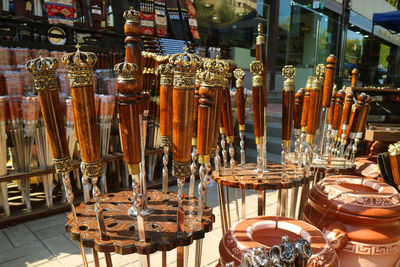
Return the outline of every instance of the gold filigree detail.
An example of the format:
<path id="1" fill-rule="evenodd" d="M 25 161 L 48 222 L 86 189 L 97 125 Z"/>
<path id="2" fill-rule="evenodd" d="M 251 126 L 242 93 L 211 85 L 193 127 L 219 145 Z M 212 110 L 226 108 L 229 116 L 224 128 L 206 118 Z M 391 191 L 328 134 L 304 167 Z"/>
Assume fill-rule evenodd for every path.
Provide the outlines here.
<path id="1" fill-rule="evenodd" d="M 160 85 L 163 86 L 169 86 L 173 84 L 173 78 L 174 70 L 172 64 L 168 63 L 164 64 L 162 64 L 158 66 L 155 72 L 156 75 L 160 75 Z"/>
<path id="2" fill-rule="evenodd" d="M 324 64 L 318 64 L 316 68 L 315 73 L 316 77 L 320 80 L 322 80 L 322 78 L 325 72 L 325 68 Z"/>
<path id="3" fill-rule="evenodd" d="M 58 85 L 55 73 L 59 64 L 55 58 L 47 57 L 41 57 L 27 61 L 26 66 L 25 64 L 26 69 L 32 73 L 34 79 L 34 83 L 35 89 L 39 91 L 45 89 L 54 89 L 58 88 Z"/>
<path id="4" fill-rule="evenodd" d="M 99 177 L 102 173 L 102 162 L 100 161 L 99 161 L 91 163 L 81 162 L 81 170 L 84 176 L 88 177 L 89 178 L 95 178 Z"/>
<path id="5" fill-rule="evenodd" d="M 118 75 L 118 79 L 125 80 L 136 80 L 134 77 L 134 76 L 138 69 L 137 65 L 133 63 L 129 63 L 125 61 L 120 63 L 119 63 L 114 66 L 114 70 L 117 74 Z"/>
<path id="6" fill-rule="evenodd" d="M 293 79 L 296 75 L 296 69 L 292 66 L 294 65 L 286 65 L 282 70 L 282 77 L 283 75 L 286 79 L 284 82 L 284 86 L 283 90 L 286 91 L 293 91 L 294 89 L 294 81 Z"/>
<path id="7" fill-rule="evenodd" d="M 174 175 L 176 177 L 188 177 L 191 175 L 191 171 L 190 167 L 191 163 L 190 162 L 186 162 L 182 163 L 181 162 L 177 162 L 173 160 L 172 163 L 172 175 Z"/>
<path id="8" fill-rule="evenodd" d="M 167 147 L 172 148 L 172 138 L 169 136 L 161 136 L 161 142 L 160 146 L 163 147 Z"/>
<path id="9" fill-rule="evenodd" d="M 245 75 L 245 73 L 243 69 L 237 69 L 233 72 L 235 79 L 236 77 L 236 87 L 243 87 L 243 82 Z"/>
<path id="10" fill-rule="evenodd" d="M 124 12 L 123 17 L 126 21 L 127 22 L 139 23 L 140 21 L 140 12 L 136 10 L 133 9 L 133 7 L 130 7 L 130 9 Z"/>
<path id="11" fill-rule="evenodd" d="M 265 36 L 263 34 L 262 27 L 262 23 L 259 23 L 257 29 L 258 27 L 258 36 L 256 38 L 256 45 L 260 45 L 265 44 Z"/>
<path id="12" fill-rule="evenodd" d="M 259 61 L 253 61 L 250 65 L 250 70 L 253 74 L 254 75 L 252 79 L 253 86 L 258 87 L 263 86 L 263 78 L 261 75 L 261 74 L 263 70 L 263 64 Z"/>
<path id="13" fill-rule="evenodd" d="M 54 164 L 55 168 L 55 171 L 58 173 L 62 173 L 69 172 L 73 169 L 72 166 L 72 160 L 69 158 L 65 158 L 61 159 L 53 159 Z"/>

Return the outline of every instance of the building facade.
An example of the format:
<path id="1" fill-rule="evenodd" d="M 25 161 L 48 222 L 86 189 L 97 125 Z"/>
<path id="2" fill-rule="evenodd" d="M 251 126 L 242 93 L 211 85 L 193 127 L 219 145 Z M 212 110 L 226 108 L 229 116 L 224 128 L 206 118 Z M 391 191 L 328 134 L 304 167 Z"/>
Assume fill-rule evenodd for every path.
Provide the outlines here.
<path id="1" fill-rule="evenodd" d="M 255 41 L 258 23 L 262 23 L 267 39 L 267 55 L 270 91 L 280 91 L 282 87 L 281 69 L 285 65 L 293 65 L 297 68 L 296 86 L 304 86 L 308 76 L 313 74 L 316 65 L 325 62 L 327 56 L 332 53 L 338 57 L 338 75 L 337 80 L 340 85 L 345 85 L 349 83 L 352 68 L 360 69 L 359 86 L 381 86 L 400 87 L 400 71 L 396 63 L 400 63 L 400 36 L 372 23 L 373 13 L 378 13 L 396 10 L 397 1 L 375 0 L 231 0 L 195 0 L 201 43 L 206 48 L 213 46 L 222 48 L 223 57 L 229 57 L 237 61 L 241 68 L 248 69 L 249 63 L 255 58 Z"/>

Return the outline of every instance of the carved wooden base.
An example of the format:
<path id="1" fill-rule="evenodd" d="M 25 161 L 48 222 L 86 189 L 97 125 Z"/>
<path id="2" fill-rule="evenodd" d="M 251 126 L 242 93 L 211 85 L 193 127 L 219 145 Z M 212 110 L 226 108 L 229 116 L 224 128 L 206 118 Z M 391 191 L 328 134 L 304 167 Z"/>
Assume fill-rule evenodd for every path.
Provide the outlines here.
<path id="1" fill-rule="evenodd" d="M 146 218 L 146 243 L 139 241 L 136 218 L 128 217 L 128 210 L 132 205 L 132 191 L 126 191 L 107 194 L 100 197 L 101 206 L 103 210 L 107 232 L 107 240 L 101 240 L 99 234 L 94 207 L 95 202 L 81 203 L 76 209 L 79 224 L 78 226 L 71 212 L 67 217 L 66 231 L 71 233 L 71 238 L 75 241 L 82 241 L 83 246 L 93 248 L 100 252 L 115 252 L 121 254 L 139 253 L 140 254 L 149 254 L 159 251 L 168 251 L 180 246 L 186 246 L 191 244 L 195 240 L 204 238 L 205 234 L 212 230 L 212 225 L 215 219 L 210 208 L 203 209 L 203 217 L 201 226 L 197 220 L 197 215 L 198 201 L 194 198 L 190 200 L 186 197 L 182 204 L 185 211 L 185 221 L 184 226 L 185 232 L 181 233 L 177 233 L 177 194 L 169 191 L 165 197 L 160 191 L 150 190 L 148 193 L 148 206 L 154 210 L 152 214 Z"/>
<path id="2" fill-rule="evenodd" d="M 257 174 L 257 167 L 255 163 L 247 163 L 249 164 L 235 166 L 235 171 L 233 176 L 232 169 L 222 167 L 219 175 L 216 171 L 213 172 L 211 177 L 214 181 L 223 185 L 235 188 L 259 190 L 268 190 L 286 189 L 300 186 L 306 183 L 308 179 L 303 176 L 303 169 L 296 169 L 293 164 L 288 166 L 287 170 L 288 180 L 282 180 L 282 167 L 280 164 L 272 163 L 268 163 L 266 168 L 268 171 L 261 174 Z"/>

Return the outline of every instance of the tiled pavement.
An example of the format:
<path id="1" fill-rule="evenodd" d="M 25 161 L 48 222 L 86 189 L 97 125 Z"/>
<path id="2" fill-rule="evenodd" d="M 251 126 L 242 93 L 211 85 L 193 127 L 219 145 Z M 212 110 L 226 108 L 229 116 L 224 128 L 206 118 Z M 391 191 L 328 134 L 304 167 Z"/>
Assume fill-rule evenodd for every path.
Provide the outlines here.
<path id="1" fill-rule="evenodd" d="M 43 218 L 4 229 L 0 231 L 0 267 L 39 266 L 43 267 L 82 266 L 82 260 L 78 244 L 70 239 L 69 234 L 64 231 L 64 225 L 66 221 L 64 213 L 52 216 Z M 213 212 L 216 217 L 212 232 L 206 234 L 203 244 L 202 266 L 216 266 L 219 257 L 218 246 L 222 237 L 220 215 L 219 211 L 216 185 L 211 182 L 208 189 L 207 204 L 213 208 Z M 137 254 L 125 255 L 121 255 L 113 253 L 112 256 L 113 266 L 139 266 L 139 258 Z M 247 191 L 246 204 L 246 209 L 247 217 L 254 217 L 257 213 L 257 196 L 256 191 Z M 267 195 L 267 207 L 266 214 L 275 214 L 276 204 L 276 192 L 269 192 Z M 234 200 L 234 190 L 230 188 L 230 205 L 232 220 L 237 221 Z M 167 253 L 167 260 L 168 266 L 176 266 L 176 249 Z M 161 253 L 156 253 L 151 256 L 151 266 L 156 267 L 161 266 Z M 193 262 L 194 258 L 194 245 L 190 246 L 189 266 L 194 266 Z M 89 248 L 86 251 L 89 266 L 94 266 L 92 253 Z M 104 254 L 99 253 L 100 261 L 101 266 L 105 266 Z M 169 189 L 175 192 L 178 187 L 174 186 Z M 185 184 L 185 192 L 187 192 L 188 183 Z M 241 194 L 238 192 L 239 199 Z"/>

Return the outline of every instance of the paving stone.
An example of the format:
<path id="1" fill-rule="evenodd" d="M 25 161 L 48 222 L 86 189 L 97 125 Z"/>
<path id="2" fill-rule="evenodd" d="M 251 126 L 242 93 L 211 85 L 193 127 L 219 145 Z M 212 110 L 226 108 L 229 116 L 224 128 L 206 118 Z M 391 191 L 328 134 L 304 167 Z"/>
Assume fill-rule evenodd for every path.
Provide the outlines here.
<path id="1" fill-rule="evenodd" d="M 3 232 L 8 238 L 11 242 L 13 246 L 17 247 L 34 242 L 38 242 L 38 240 L 28 228 L 23 224 L 19 224 L 19 225 L 7 228 L 3 230 Z"/>
<path id="2" fill-rule="evenodd" d="M 34 232 L 51 227 L 56 225 L 65 224 L 66 222 L 66 215 L 65 213 L 61 213 L 50 217 L 46 217 L 28 222 L 24 223 L 27 227 L 29 229 Z"/>
<path id="3" fill-rule="evenodd" d="M 0 263 L 3 263 L 0 266 L 24 266 L 28 264 L 36 264 L 46 263 L 48 260 L 53 258 L 53 255 L 39 242 L 27 244 L 14 248 L 11 248 L 0 251 Z"/>
<path id="4" fill-rule="evenodd" d="M 35 234 L 38 238 L 43 240 L 54 236 L 59 235 L 65 231 L 65 222 L 62 224 L 61 224 L 50 226 L 45 229 L 39 230 L 35 232 Z"/>
<path id="5" fill-rule="evenodd" d="M 4 249 L 12 248 L 13 246 L 5 235 L 3 231 L 0 231 L 0 251 Z"/>
<path id="6" fill-rule="evenodd" d="M 80 252 L 79 248 L 75 247 L 70 241 L 66 239 L 64 235 L 60 234 L 50 238 L 42 240 L 46 247 L 50 250 L 52 254 L 59 258 L 70 255 L 71 254 L 80 254 Z"/>
<path id="7" fill-rule="evenodd" d="M 79 254 L 71 254 L 71 255 L 64 257 L 58 258 L 58 261 L 62 263 L 65 266 L 71 267 L 75 267 L 79 266 L 79 267 L 83 266 L 82 256 Z M 93 261 L 93 257 L 87 257 L 88 263 L 94 262 Z"/>

